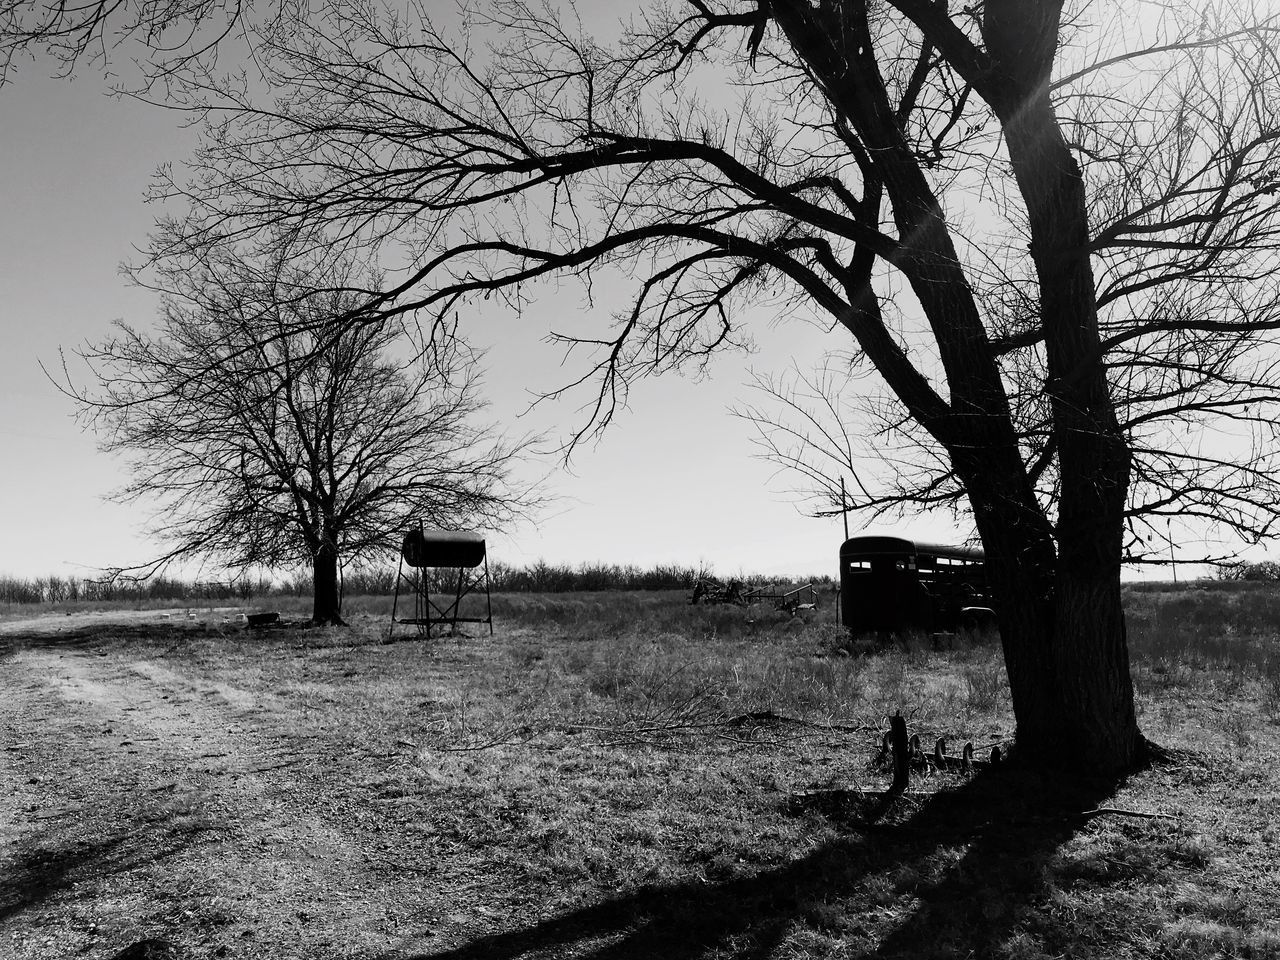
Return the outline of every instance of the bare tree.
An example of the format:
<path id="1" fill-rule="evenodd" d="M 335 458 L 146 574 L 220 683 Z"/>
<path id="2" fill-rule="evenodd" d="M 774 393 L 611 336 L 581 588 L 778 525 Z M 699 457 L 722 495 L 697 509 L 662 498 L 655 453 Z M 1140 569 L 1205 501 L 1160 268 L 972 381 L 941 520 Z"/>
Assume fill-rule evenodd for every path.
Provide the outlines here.
<path id="1" fill-rule="evenodd" d="M 73 3 L 38 0 L 0 0 L 0 86 L 11 80 L 22 57 L 46 56 L 57 69 L 69 74 L 83 59 L 92 61 L 111 71 L 111 55 L 124 46 L 127 60 L 130 56 L 140 64 L 148 81 L 180 70 L 212 62 L 217 49 L 252 14 L 252 4 L 241 0 L 156 0 L 152 2 L 131 2 L 127 0 L 89 0 Z M 267 15 L 276 17 L 288 9 L 299 14 L 300 9 L 283 3 Z"/>
<path id="2" fill-rule="evenodd" d="M 132 477 L 120 498 L 157 501 L 155 532 L 172 546 L 144 569 L 151 572 L 181 558 L 214 557 L 230 568 L 309 566 L 314 577 L 313 622 L 341 623 L 341 566 L 393 552 L 411 521 L 447 527 L 500 524 L 524 513 L 535 503 L 529 488 L 517 486 L 512 473 L 528 441 L 509 442 L 475 420 L 483 409 L 475 355 L 457 338 L 441 338 L 425 349 L 407 350 L 402 325 L 391 319 L 335 326 L 333 317 L 350 315 L 352 296 L 341 289 L 356 276 L 350 263 L 326 265 L 278 259 L 257 262 L 229 257 L 201 261 L 182 257 L 168 264 L 162 321 L 156 333 L 144 333 L 119 322 L 115 336 L 82 352 L 101 382 L 97 392 L 77 392 L 83 417 L 103 434 L 103 449 L 127 456 Z M 321 277 L 333 287 L 327 293 L 314 290 Z"/>
<path id="3" fill-rule="evenodd" d="M 518 307 L 546 278 L 580 277 L 590 298 L 604 284 L 629 291 L 609 333 L 576 342 L 599 351 L 582 380 L 599 388 L 588 428 L 602 428 L 631 378 L 703 360 L 734 342 L 754 307 L 831 324 L 834 352 L 851 352 L 884 388 L 888 420 L 923 453 L 900 496 L 964 499 L 987 552 L 1023 756 L 1090 770 L 1121 771 L 1141 757 L 1121 611 L 1120 564 L 1135 512 L 1196 510 L 1255 534 L 1268 530 L 1274 498 L 1265 442 L 1248 458 L 1169 435 L 1169 426 L 1227 419 L 1266 442 L 1275 418 L 1273 360 L 1263 332 L 1274 327 L 1280 77 L 1273 46 L 1279 21 L 1239 3 L 1199 9 L 1182 22 L 1169 4 L 1102 5 L 1081 0 L 994 0 L 951 8 L 933 0 L 694 0 L 644 6 L 617 39 L 597 40 L 544 5 L 498 0 L 472 10 L 459 30 L 436 26 L 424 1 L 397 12 L 331 1 L 321 30 L 301 23 L 262 34 L 258 51 L 277 98 L 263 103 L 242 84 L 192 79 L 217 112 L 188 171 L 162 191 L 192 200 L 191 216 L 164 225 L 155 248 L 235 241 L 271 230 L 322 230 L 337 249 L 378 247 L 408 251 L 388 290 L 367 290 L 369 310 L 456 312 L 493 293 Z"/>

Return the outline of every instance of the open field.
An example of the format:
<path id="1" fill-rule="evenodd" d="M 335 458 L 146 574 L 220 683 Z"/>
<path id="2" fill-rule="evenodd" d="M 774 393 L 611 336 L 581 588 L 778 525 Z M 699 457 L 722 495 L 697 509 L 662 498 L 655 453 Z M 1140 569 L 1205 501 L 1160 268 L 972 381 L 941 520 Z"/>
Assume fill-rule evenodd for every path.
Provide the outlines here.
<path id="1" fill-rule="evenodd" d="M 18 958 L 109 957 L 146 938 L 170 945 L 156 956 L 272 958 L 758 957 L 1280 957 L 1276 896 L 1280 888 L 1280 595 L 1273 589 L 1129 592 L 1128 616 L 1142 726 L 1172 757 L 1118 784 L 1050 785 L 1004 771 L 926 776 L 872 828 L 862 815 L 889 775 L 872 763 L 887 716 L 899 709 L 922 736 L 987 747 L 1012 732 L 1000 655 L 989 647 L 913 648 L 850 657 L 828 606 L 809 622 L 732 608 L 688 608 L 681 593 L 495 597 L 498 634 L 385 644 L 387 600 L 349 600 L 350 629 L 243 631 L 235 609 L 65 611 L 33 621 L 11 608 L 0 624 L 0 956 Z"/>

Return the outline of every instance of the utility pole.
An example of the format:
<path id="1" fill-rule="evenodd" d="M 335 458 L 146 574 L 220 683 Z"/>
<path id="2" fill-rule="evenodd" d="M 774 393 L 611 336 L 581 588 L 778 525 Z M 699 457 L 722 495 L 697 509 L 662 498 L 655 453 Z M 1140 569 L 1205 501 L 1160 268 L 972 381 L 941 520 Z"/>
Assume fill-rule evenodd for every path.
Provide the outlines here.
<path id="1" fill-rule="evenodd" d="M 836 619 L 837 624 L 842 623 L 842 618 L 844 578 L 845 574 L 842 562 L 837 583 L 837 596 L 835 605 Z M 840 477 L 841 498 L 841 508 L 845 541 L 849 540 L 848 514 L 847 497 L 844 477 Z"/>
<path id="2" fill-rule="evenodd" d="M 1169 544 L 1170 558 L 1174 585 L 1178 583 L 1177 571 L 1174 550 L 1174 546 L 1171 533 L 1171 518 L 1166 518 L 1167 538 Z"/>
<path id="3" fill-rule="evenodd" d="M 848 541 L 849 537 L 848 519 L 847 515 L 848 511 L 846 496 L 846 491 L 844 478 L 840 477 L 841 497 L 841 502 L 844 533 L 844 539 Z"/>

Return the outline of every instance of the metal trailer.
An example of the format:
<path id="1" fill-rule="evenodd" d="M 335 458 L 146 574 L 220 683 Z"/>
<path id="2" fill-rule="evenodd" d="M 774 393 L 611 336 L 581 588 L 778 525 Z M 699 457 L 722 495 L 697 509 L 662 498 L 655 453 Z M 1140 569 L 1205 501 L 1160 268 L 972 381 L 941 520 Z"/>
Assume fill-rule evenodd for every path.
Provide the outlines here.
<path id="1" fill-rule="evenodd" d="M 847 539 L 839 549 L 841 623 L 855 634 L 865 633 L 950 632 L 989 625 L 995 617 L 987 584 L 984 553 L 980 548 L 924 543 L 892 536 L 864 536 Z"/>

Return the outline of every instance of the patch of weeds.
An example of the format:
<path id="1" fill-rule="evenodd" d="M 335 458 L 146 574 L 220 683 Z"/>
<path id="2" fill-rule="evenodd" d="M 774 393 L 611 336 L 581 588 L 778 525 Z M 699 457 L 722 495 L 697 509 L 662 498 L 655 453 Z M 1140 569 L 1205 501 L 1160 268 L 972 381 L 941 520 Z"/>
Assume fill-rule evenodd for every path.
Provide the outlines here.
<path id="1" fill-rule="evenodd" d="M 703 874 L 709 882 L 722 882 L 735 879 L 743 875 L 746 871 L 746 866 L 741 860 L 730 852 L 719 852 L 709 858 L 703 868 Z"/>
<path id="2" fill-rule="evenodd" d="M 866 879 L 862 886 L 862 894 L 873 906 L 886 907 L 894 903 L 898 898 L 898 890 L 893 880 L 882 874 L 876 874 Z"/>
<path id="3" fill-rule="evenodd" d="M 1221 680 L 1220 688 L 1224 696 L 1230 699 L 1236 699 L 1244 688 L 1246 677 L 1245 671 L 1241 665 L 1236 663 L 1231 663 L 1226 666 L 1224 675 Z"/>
<path id="4" fill-rule="evenodd" d="M 660 845 L 660 833 L 653 825 L 638 822 L 624 824 L 614 836 L 617 841 L 630 847 L 654 847 Z"/>
<path id="5" fill-rule="evenodd" d="M 508 655 L 516 667 L 523 669 L 529 669 L 544 660 L 545 650 L 541 645 L 530 643 L 512 644 L 508 649 Z"/>
<path id="6" fill-rule="evenodd" d="M 1040 940 L 1026 931 L 1017 931 L 999 946 L 997 955 L 1005 960 L 1049 960 L 1051 955 L 1046 953 Z"/>
<path id="7" fill-rule="evenodd" d="M 1212 852 L 1209 845 L 1200 835 L 1176 837 L 1156 848 L 1164 850 L 1170 862 L 1194 870 L 1205 870 L 1212 860 Z"/>
<path id="8" fill-rule="evenodd" d="M 965 688 L 965 705 L 971 712 L 986 713 L 995 711 L 999 704 L 1000 696 L 1005 686 L 1003 671 L 995 664 L 967 665 L 963 673 Z"/>
<path id="9" fill-rule="evenodd" d="M 592 649 L 585 643 L 576 643 L 567 648 L 563 656 L 563 669 L 572 676 L 581 676 L 587 674 L 592 662 Z"/>
<path id="10" fill-rule="evenodd" d="M 1280 927 L 1268 925 L 1243 930 L 1212 921 L 1189 918 L 1182 918 L 1167 926 L 1160 932 L 1160 939 L 1169 957 L 1179 960 L 1198 960 L 1205 957 L 1233 957 L 1270 960 L 1280 956 Z"/>
<path id="11" fill-rule="evenodd" d="M 1194 838 L 1178 837 L 1164 842 L 1140 841 L 1115 846 L 1102 843 L 1094 843 L 1085 848 L 1061 853 L 1050 863 L 1050 870 L 1061 886 L 1082 885 L 1102 886 L 1139 881 L 1151 882 L 1159 879 L 1169 867 L 1175 865 L 1200 871 L 1208 865 L 1209 855 L 1203 843 Z"/>
<path id="12" fill-rule="evenodd" d="M 881 663 L 877 672 L 877 682 L 881 699 L 902 708 L 907 698 L 907 688 L 908 684 L 907 663 L 903 657 L 886 657 Z"/>
<path id="13" fill-rule="evenodd" d="M 1252 743 L 1249 721 L 1243 713 L 1236 709 L 1230 709 L 1227 714 L 1223 724 L 1224 732 L 1232 746 L 1243 753 Z"/>
<path id="14" fill-rule="evenodd" d="M 1280 721 L 1280 656 L 1272 655 L 1263 662 L 1262 677 L 1262 707 L 1267 717 L 1274 722 Z"/>
<path id="15" fill-rule="evenodd" d="M 937 714 L 942 717 L 955 717 L 961 712 L 960 707 L 963 695 L 963 691 L 959 685 L 953 682 L 944 682 L 935 689 L 932 702 Z"/>
<path id="16" fill-rule="evenodd" d="M 1198 886 L 1187 884 L 1180 891 L 1173 904 L 1174 911 L 1180 915 L 1199 918 L 1240 928 L 1248 926 L 1256 918 L 1254 906 L 1236 890 L 1207 890 Z"/>
<path id="17" fill-rule="evenodd" d="M 831 934 L 837 934 L 845 930 L 850 924 L 846 906 L 839 901 L 823 900 L 813 900 L 804 904 L 801 910 L 801 915 L 806 923 L 815 930 Z"/>
<path id="18" fill-rule="evenodd" d="M 891 870 L 889 876 L 889 880 L 896 893 L 911 895 L 930 879 L 917 863 L 904 863 Z"/>

